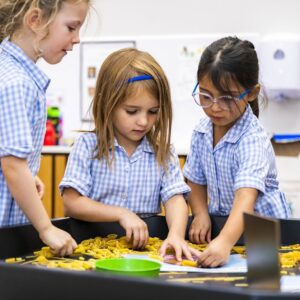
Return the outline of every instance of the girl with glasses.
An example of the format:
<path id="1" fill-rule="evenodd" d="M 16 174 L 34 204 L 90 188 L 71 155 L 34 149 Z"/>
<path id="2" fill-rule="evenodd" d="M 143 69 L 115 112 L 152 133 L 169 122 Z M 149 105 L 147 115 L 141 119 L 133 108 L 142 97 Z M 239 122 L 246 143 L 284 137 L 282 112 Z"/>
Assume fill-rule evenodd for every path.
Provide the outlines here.
<path id="1" fill-rule="evenodd" d="M 205 49 L 200 60 L 197 75 L 198 82 L 193 91 L 193 96 L 196 103 L 202 107 L 207 117 L 201 120 L 193 132 L 190 151 L 184 169 L 184 174 L 188 181 L 191 191 L 189 201 L 194 218 L 189 231 L 189 237 L 191 241 L 199 244 L 209 242 L 208 246 L 199 259 L 199 265 L 206 267 L 216 267 L 224 264 L 228 261 L 231 250 L 243 232 L 243 212 L 255 212 L 261 215 L 277 218 L 289 218 L 290 212 L 284 194 L 279 190 L 273 149 L 268 136 L 258 121 L 259 108 L 258 99 L 260 88 L 258 81 L 259 68 L 257 55 L 252 42 L 241 40 L 235 37 L 227 37 L 215 41 Z M 221 232 L 215 239 L 211 241 L 211 224 L 209 214 L 229 216 Z"/>
<path id="2" fill-rule="evenodd" d="M 76 142 L 69 157 L 65 174 L 60 186 L 63 196 L 65 211 L 69 216 L 87 221 L 118 222 L 125 230 L 127 242 L 132 243 L 132 247 L 136 249 L 146 247 L 149 235 L 147 226 L 143 219 L 161 213 L 161 204 L 165 205 L 166 217 L 169 229 L 168 235 L 161 248 L 161 255 L 165 255 L 168 248 L 174 249 L 177 260 L 181 260 L 183 254 L 189 259 L 200 252 L 190 249 L 184 239 L 188 216 L 188 208 L 184 198 L 190 190 L 185 182 L 181 172 L 177 156 L 170 146 L 172 111 L 169 85 L 166 77 L 162 69 L 152 56 L 147 53 L 135 49 L 127 48 L 115 52 L 108 56 L 102 65 L 97 79 L 96 90 L 92 105 L 95 128 L 92 132 L 84 133 Z"/>

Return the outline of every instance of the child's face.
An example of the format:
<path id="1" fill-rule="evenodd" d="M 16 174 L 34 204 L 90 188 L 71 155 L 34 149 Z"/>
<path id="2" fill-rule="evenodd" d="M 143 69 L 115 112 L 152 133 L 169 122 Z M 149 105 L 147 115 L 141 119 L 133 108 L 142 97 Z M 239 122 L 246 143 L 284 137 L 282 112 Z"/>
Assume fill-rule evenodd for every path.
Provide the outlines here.
<path id="1" fill-rule="evenodd" d="M 231 102 L 228 106 L 227 110 L 223 109 L 216 101 L 209 107 L 203 109 L 206 114 L 212 121 L 215 126 L 223 127 L 228 130 L 235 122 L 244 112 L 249 101 L 254 100 L 247 94 L 242 100 L 238 101 Z M 232 96 L 237 97 L 246 90 L 243 87 L 235 82 L 230 82 L 229 87 L 228 93 L 221 93 L 216 89 L 211 80 L 209 76 L 204 76 L 202 80 L 200 81 L 199 85 L 200 91 L 204 92 L 210 95 L 215 98 L 228 95 Z"/>
<path id="2" fill-rule="evenodd" d="M 137 89 L 137 91 L 125 99 L 125 101 L 118 106 L 115 111 L 113 117 L 114 134 L 119 144 L 125 148 L 127 152 L 134 151 L 140 142 L 143 137 L 151 130 L 158 118 L 159 110 L 159 103 L 157 99 L 151 94 L 147 90 L 141 89 Z"/>
<path id="3" fill-rule="evenodd" d="M 41 40 L 39 44 L 39 47 L 42 52 L 42 56 L 48 63 L 53 64 L 60 62 L 67 52 L 72 50 L 74 45 L 80 42 L 79 35 L 79 31 L 82 25 L 83 24 L 89 8 L 88 4 L 83 1 L 75 4 L 64 2 L 60 10 L 53 21 L 49 27 L 49 33 L 46 38 Z"/>

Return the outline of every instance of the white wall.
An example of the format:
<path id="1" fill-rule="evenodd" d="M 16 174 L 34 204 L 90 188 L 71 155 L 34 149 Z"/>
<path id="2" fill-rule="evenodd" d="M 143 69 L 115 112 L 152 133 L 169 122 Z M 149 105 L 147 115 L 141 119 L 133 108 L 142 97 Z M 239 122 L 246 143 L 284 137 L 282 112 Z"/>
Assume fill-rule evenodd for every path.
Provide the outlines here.
<path id="1" fill-rule="evenodd" d="M 149 1 L 141 0 L 94 0 L 94 5 L 101 19 L 96 28 L 90 28 L 87 32 L 91 34 L 114 35 L 131 35 L 176 34 L 222 33 L 257 32 L 262 34 L 277 32 L 300 32 L 300 20 L 299 16 L 300 4 L 299 0 L 190 0 L 153 0 Z"/>
<path id="2" fill-rule="evenodd" d="M 221 33 L 227 34 L 256 33 L 260 35 L 283 32 L 300 34 L 300 0 L 225 0 L 212 0 L 208 1 L 198 0 L 153 0 L 149 1 L 141 0 L 94 0 L 92 10 L 86 26 L 82 31 L 82 37 L 87 38 L 93 38 L 109 36 L 143 36 L 147 35 Z M 79 54 L 78 47 L 65 58 L 63 62 L 55 66 L 42 65 L 46 72 L 52 79 L 50 90 L 63 95 L 64 133 L 66 137 L 75 137 L 73 130 L 88 126 L 80 121 L 79 100 Z M 300 132 L 300 119 L 298 115 L 300 108 L 300 101 L 294 100 L 287 103 L 276 103 L 270 102 L 267 108 L 261 115 L 261 119 L 268 131 L 280 133 L 287 132 Z"/>

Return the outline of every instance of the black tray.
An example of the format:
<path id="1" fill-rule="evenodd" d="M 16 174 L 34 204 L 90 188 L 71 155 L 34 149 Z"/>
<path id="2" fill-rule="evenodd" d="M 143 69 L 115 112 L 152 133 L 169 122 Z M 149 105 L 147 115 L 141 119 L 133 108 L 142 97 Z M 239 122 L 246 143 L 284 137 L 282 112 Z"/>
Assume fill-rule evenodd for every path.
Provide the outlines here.
<path id="1" fill-rule="evenodd" d="M 215 299 L 221 300 L 238 299 L 300 299 L 300 294 L 292 294 L 277 292 L 253 290 L 249 288 L 243 288 L 218 283 L 199 285 L 188 283 L 176 283 L 167 281 L 160 278 L 144 278 L 120 276 L 92 271 L 81 272 L 77 271 L 56 269 L 50 269 L 28 265 L 20 265 L 10 264 L 0 261 L 0 299 L 9 300 L 22 299 L 62 299 L 66 300 L 93 299 L 117 299 L 144 300 L 163 299 L 167 297 L 172 300 Z M 43 245 L 31 224 L 0 229 L 0 259 L 29 255 L 34 251 L 40 249 Z M 115 233 L 119 235 L 124 235 L 124 230 L 116 223 L 90 223 L 66 218 L 53 221 L 55 225 L 71 233 L 74 238 L 79 242 L 85 239 L 97 236 L 105 236 L 111 233 Z M 292 244 L 300 242 L 299 230 L 300 226 L 300 220 L 286 220 L 281 222 L 282 244 Z M 152 217 L 145 220 L 149 229 L 150 236 L 155 236 L 164 239 L 168 231 L 164 217 Z M 226 217 L 218 217 L 212 216 L 212 237 L 216 236 L 226 221 Z M 243 242 L 242 238 L 239 243 Z"/>

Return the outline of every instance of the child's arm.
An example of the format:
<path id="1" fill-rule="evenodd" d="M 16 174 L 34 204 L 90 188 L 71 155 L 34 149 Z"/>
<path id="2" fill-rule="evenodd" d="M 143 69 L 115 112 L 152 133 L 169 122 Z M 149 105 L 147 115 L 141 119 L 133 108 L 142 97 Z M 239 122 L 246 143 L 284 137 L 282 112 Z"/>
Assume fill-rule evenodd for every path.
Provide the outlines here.
<path id="1" fill-rule="evenodd" d="M 33 176 L 28 167 L 26 159 L 22 159 L 11 156 L 1 157 L 1 166 L 7 183 L 11 193 L 16 201 L 38 232 L 40 237 L 44 243 L 50 246 L 54 253 L 62 255 L 71 254 L 76 246 L 76 243 L 68 233 L 57 228 L 58 227 L 53 226 L 44 208 L 37 191 L 35 178 Z"/>
<path id="2" fill-rule="evenodd" d="M 224 226 L 219 235 L 210 243 L 206 249 L 201 255 L 198 261 L 201 266 L 208 267 L 215 267 L 223 265 L 227 262 L 232 248 L 235 244 L 243 232 L 244 228 L 243 217 L 244 212 L 252 213 L 254 211 L 254 207 L 258 194 L 258 190 L 251 188 L 241 188 L 236 191 L 232 209 L 227 221 Z"/>
<path id="3" fill-rule="evenodd" d="M 173 248 L 175 252 L 176 258 L 178 261 L 182 261 L 182 254 L 189 260 L 193 260 L 192 254 L 199 256 L 199 252 L 192 248 L 190 248 L 185 240 L 185 234 L 188 218 L 188 208 L 184 199 L 182 195 L 175 195 L 166 202 L 165 206 L 166 216 L 166 220 L 168 225 L 169 231 L 168 235 L 166 239 L 162 245 L 159 253 L 163 256 L 165 255 L 168 248 Z"/>
<path id="4" fill-rule="evenodd" d="M 65 188 L 63 191 L 63 199 L 66 215 L 79 219 L 91 222 L 119 222 L 126 232 L 126 241 L 128 242 L 132 239 L 133 248 L 144 248 L 148 241 L 149 235 L 146 223 L 134 213 L 127 209 L 119 206 L 107 205 L 89 198 L 81 195 L 79 192 L 72 188 Z"/>
<path id="5" fill-rule="evenodd" d="M 189 204 L 190 204 L 193 216 L 193 220 L 189 232 L 189 237 L 190 241 L 194 243 L 199 244 L 210 242 L 211 238 L 211 222 L 208 210 L 207 197 L 207 185 L 200 185 L 189 181 L 188 183 L 191 189 L 191 192 L 189 198 Z"/>
<path id="6" fill-rule="evenodd" d="M 42 198 L 44 194 L 45 190 L 45 188 L 44 184 L 38 176 L 35 176 L 35 183 L 38 194 L 39 197 Z"/>

